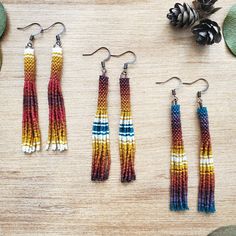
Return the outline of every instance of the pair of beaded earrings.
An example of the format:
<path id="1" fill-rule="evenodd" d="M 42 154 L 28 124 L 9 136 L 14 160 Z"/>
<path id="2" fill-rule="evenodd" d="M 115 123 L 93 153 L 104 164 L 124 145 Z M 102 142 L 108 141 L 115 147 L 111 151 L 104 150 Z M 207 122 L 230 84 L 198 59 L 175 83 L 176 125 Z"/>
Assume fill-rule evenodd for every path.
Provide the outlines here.
<path id="1" fill-rule="evenodd" d="M 22 151 L 25 153 L 32 153 L 41 149 L 41 135 L 39 126 L 38 105 L 36 85 L 36 62 L 33 45 L 36 36 L 41 34 L 57 25 L 63 26 L 63 30 L 56 35 L 56 42 L 52 50 L 51 74 L 48 86 L 49 121 L 48 138 L 46 149 L 47 151 L 50 147 L 55 151 L 62 151 L 67 150 L 67 142 L 66 117 L 64 103 L 60 81 L 61 81 L 63 61 L 61 38 L 61 36 L 65 31 L 65 25 L 61 22 L 56 22 L 47 28 L 43 28 L 39 23 L 34 23 L 22 28 L 16 28 L 19 30 L 25 30 L 33 26 L 39 26 L 40 31 L 31 35 L 27 44 L 24 50 L 24 70 L 23 113 L 22 136 Z"/>
<path id="2" fill-rule="evenodd" d="M 111 160 L 110 149 L 109 133 L 108 112 L 108 83 L 109 79 L 107 75 L 107 72 L 105 64 L 111 57 L 120 57 L 128 53 L 134 55 L 134 60 L 129 62 L 124 63 L 123 70 L 120 76 L 120 86 L 121 106 L 121 110 L 119 130 L 119 146 L 121 169 L 121 182 L 130 182 L 135 180 L 136 178 L 134 166 L 135 156 L 135 147 L 134 130 L 133 126 L 131 110 L 130 93 L 130 88 L 129 79 L 127 76 L 128 64 L 134 64 L 136 60 L 136 56 L 134 52 L 130 51 L 127 51 L 119 55 L 112 55 L 109 49 L 105 47 L 101 47 L 94 52 L 90 54 L 83 54 L 83 56 L 91 56 L 100 50 L 105 49 L 108 53 L 108 57 L 101 62 L 102 74 L 99 78 L 99 82 L 98 101 L 97 110 L 93 124 L 92 133 L 92 137 L 93 141 L 92 146 L 93 151 L 92 154 L 92 160 L 91 181 L 103 181 L 107 180 L 109 176 Z"/>
<path id="3" fill-rule="evenodd" d="M 203 106 L 201 96 L 209 89 L 209 84 L 207 80 L 201 78 L 191 83 L 183 83 L 179 77 L 173 77 L 164 82 L 158 82 L 155 84 L 163 84 L 168 82 L 173 79 L 177 79 L 180 84 L 187 85 L 192 85 L 199 81 L 202 81 L 206 83 L 206 89 L 197 92 L 197 101 L 198 105 L 197 112 L 200 124 L 201 135 L 200 148 L 200 158 L 199 175 L 200 175 L 198 195 L 198 211 L 202 212 L 211 213 L 215 212 L 215 182 L 214 165 L 212 153 L 212 149 L 209 128 L 208 113 L 207 108 Z M 187 198 L 188 190 L 188 169 L 187 158 L 185 154 L 182 132 L 180 112 L 180 106 L 178 103 L 178 99 L 176 96 L 176 89 L 172 89 L 172 95 L 173 97 L 171 109 L 172 142 L 171 153 L 170 176 L 170 210 L 175 211 L 179 211 L 188 210 L 188 202 Z"/>

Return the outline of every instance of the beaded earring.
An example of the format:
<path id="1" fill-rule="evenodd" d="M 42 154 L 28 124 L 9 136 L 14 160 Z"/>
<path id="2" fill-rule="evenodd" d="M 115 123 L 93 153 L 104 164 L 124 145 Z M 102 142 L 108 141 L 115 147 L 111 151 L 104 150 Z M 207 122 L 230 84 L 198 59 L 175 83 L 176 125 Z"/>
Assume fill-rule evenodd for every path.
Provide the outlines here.
<path id="1" fill-rule="evenodd" d="M 170 167 L 170 211 L 181 211 L 188 210 L 188 201 L 187 197 L 188 191 L 188 167 L 187 158 L 185 154 L 184 145 L 182 134 L 181 118 L 180 111 L 180 106 L 178 103 L 178 99 L 176 96 L 176 91 L 178 88 L 172 90 L 172 95 L 171 116 L 172 140 L 171 154 Z M 182 82 L 181 79 L 177 77 L 173 77 L 164 82 L 156 82 L 156 84 L 164 84 L 174 79 L 177 79 L 181 86 Z"/>
<path id="2" fill-rule="evenodd" d="M 35 25 L 39 27 L 40 31 L 30 36 L 29 41 L 26 46 L 24 50 L 24 79 L 23 102 L 23 111 L 22 132 L 22 151 L 29 154 L 36 151 L 40 151 L 41 145 L 41 136 L 39 126 L 38 108 L 38 104 L 36 86 L 36 62 L 33 45 L 34 40 L 36 36 L 42 33 L 42 26 L 38 23 L 33 23 L 23 28 L 19 27 L 16 29 L 21 30 L 25 30 Z"/>
<path id="3" fill-rule="evenodd" d="M 83 54 L 83 56 L 91 56 L 102 49 L 108 51 L 108 57 L 101 62 L 102 70 L 102 74 L 99 78 L 99 86 L 98 97 L 97 110 L 93 124 L 92 131 L 92 160 L 91 181 L 104 181 L 109 178 L 110 166 L 111 162 L 110 149 L 109 132 L 108 111 L 108 87 L 109 77 L 107 77 L 107 71 L 105 65 L 106 62 L 110 59 L 111 55 L 109 49 L 105 47 L 102 47 L 90 54 Z"/>
<path id="4" fill-rule="evenodd" d="M 210 138 L 209 124 L 207 107 L 204 107 L 202 102 L 201 95 L 207 91 L 209 87 L 209 82 L 205 79 L 201 78 L 191 83 L 182 83 L 186 85 L 190 85 L 194 84 L 199 81 L 202 81 L 206 83 L 206 89 L 197 92 L 197 99 L 198 107 L 197 112 L 199 120 L 200 126 L 201 135 L 200 146 L 200 168 L 199 172 L 200 178 L 199 182 L 198 203 L 198 212 L 214 213 L 216 211 L 215 206 L 215 181 L 214 164 L 212 152 L 211 137 Z"/>
<path id="5" fill-rule="evenodd" d="M 46 28 L 42 31 L 46 31 L 57 25 L 61 25 L 64 29 L 56 35 L 56 42 L 52 49 L 51 73 L 51 74 L 48 86 L 48 94 L 49 114 L 49 118 L 48 139 L 46 149 L 48 151 L 51 145 L 52 151 L 64 151 L 68 149 L 67 137 L 66 115 L 63 96 L 61 86 L 61 81 L 63 65 L 63 57 L 61 39 L 61 35 L 66 31 L 65 25 L 61 22 L 57 22 Z"/>
<path id="6" fill-rule="evenodd" d="M 135 167 L 135 152 L 136 148 L 134 134 L 134 130 L 132 116 L 131 108 L 130 93 L 130 85 L 129 80 L 130 80 L 127 76 L 128 64 L 134 64 L 136 60 L 136 54 L 131 51 L 127 51 L 119 55 L 110 55 L 113 57 L 120 57 L 128 53 L 132 54 L 134 57 L 134 61 L 124 63 L 123 71 L 120 76 L 120 86 L 121 106 L 121 110 L 119 130 L 119 149 L 120 153 L 121 173 L 121 182 L 130 182 L 136 180 Z"/>

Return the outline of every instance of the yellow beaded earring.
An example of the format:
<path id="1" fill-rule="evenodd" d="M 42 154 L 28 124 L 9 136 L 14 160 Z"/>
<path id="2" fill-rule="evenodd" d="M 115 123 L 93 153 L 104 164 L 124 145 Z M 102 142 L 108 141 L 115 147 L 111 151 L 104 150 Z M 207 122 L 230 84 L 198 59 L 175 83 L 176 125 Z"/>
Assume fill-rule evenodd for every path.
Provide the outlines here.
<path id="1" fill-rule="evenodd" d="M 22 132 L 22 151 L 25 153 L 32 153 L 40 150 L 41 142 L 41 136 L 39 126 L 38 110 L 38 106 L 36 86 L 36 63 L 33 45 L 36 36 L 42 33 L 42 26 L 38 23 L 33 23 L 29 25 L 24 27 L 18 27 L 17 30 L 25 30 L 35 25 L 39 27 L 39 31 L 33 34 L 31 34 L 28 42 L 24 50 L 24 80 L 23 103 L 23 111 Z"/>
<path id="2" fill-rule="evenodd" d="M 49 120 L 48 139 L 46 149 L 48 151 L 51 145 L 52 151 L 63 151 L 68 149 L 67 140 L 66 114 L 65 111 L 64 100 L 61 87 L 61 80 L 63 65 L 63 57 L 62 50 L 61 35 L 65 32 L 66 28 L 62 22 L 56 22 L 47 28 L 43 29 L 43 32 L 48 30 L 52 28 L 57 25 L 61 25 L 64 29 L 56 35 L 56 42 L 52 49 L 51 75 L 48 86 L 48 93 L 49 115 Z"/>

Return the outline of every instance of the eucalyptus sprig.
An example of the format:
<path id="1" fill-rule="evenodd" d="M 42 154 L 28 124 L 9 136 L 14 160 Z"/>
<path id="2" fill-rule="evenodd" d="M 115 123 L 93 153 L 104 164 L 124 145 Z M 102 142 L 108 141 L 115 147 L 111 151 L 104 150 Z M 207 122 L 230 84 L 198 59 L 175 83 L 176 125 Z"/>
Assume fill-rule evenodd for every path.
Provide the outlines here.
<path id="1" fill-rule="evenodd" d="M 6 12 L 1 2 L 0 4 L 0 40 L 1 40 L 3 36 L 6 29 L 7 21 L 7 17 Z M 2 62 L 2 51 L 0 47 L 0 70 L 1 72 Z"/>

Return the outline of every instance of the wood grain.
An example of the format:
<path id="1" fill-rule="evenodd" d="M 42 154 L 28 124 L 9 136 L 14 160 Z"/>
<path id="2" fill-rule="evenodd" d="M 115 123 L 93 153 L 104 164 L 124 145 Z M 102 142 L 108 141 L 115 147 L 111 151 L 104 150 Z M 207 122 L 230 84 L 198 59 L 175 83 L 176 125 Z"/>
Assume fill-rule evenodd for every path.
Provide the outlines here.
<path id="1" fill-rule="evenodd" d="M 97 0 L 41 0 L 37 1 L 21 0 L 4 0 L 9 20 L 9 29 L 1 45 L 4 56 L 4 62 L 0 76 L 0 222 L 0 236 L 23 236 L 98 235 L 142 235 L 203 236 L 218 227 L 236 223 L 236 209 L 235 200 L 236 194 L 235 159 L 236 141 L 236 108 L 235 104 L 236 88 L 235 80 L 236 74 L 235 59 L 228 51 L 223 41 L 218 45 L 204 48 L 196 46 L 189 31 L 178 31 L 171 28 L 166 19 L 166 13 L 175 1 L 138 0 L 134 1 Z M 62 38 L 64 53 L 63 89 L 66 106 L 69 137 L 69 149 L 68 153 L 58 154 L 44 151 L 31 156 L 26 156 L 21 153 L 21 130 L 23 71 L 23 49 L 31 31 L 17 31 L 16 27 L 39 21 L 45 27 L 56 21 L 63 21 L 67 27 L 67 32 Z M 198 179 L 198 163 L 199 129 L 196 113 L 195 93 L 202 88 L 203 83 L 192 87 L 185 87 L 178 91 L 179 100 L 182 106 L 182 118 L 185 146 L 189 162 L 189 199 L 190 211 L 183 213 L 173 213 L 168 210 L 169 194 L 170 110 L 170 91 L 176 82 L 163 86 L 154 85 L 156 81 L 164 80 L 172 76 L 179 76 L 187 82 L 203 76 L 210 81 L 210 90 L 203 96 L 204 104 L 208 105 L 216 169 L 216 201 L 217 213 L 213 215 L 200 214 L 196 211 Z M 112 162 L 110 179 L 105 183 L 95 184 L 90 181 L 91 149 L 91 127 L 96 108 L 97 98 L 98 77 L 100 73 L 100 62 L 105 54 L 102 52 L 93 57 L 83 58 L 82 54 L 96 49 L 101 46 L 108 46 L 113 53 L 120 53 L 126 50 L 134 50 L 139 58 L 135 65 L 130 66 L 129 74 L 131 78 L 132 102 L 137 143 L 137 156 L 136 162 L 137 180 L 134 184 L 122 185 L 119 181 L 118 131 L 120 102 L 118 78 L 122 68 L 122 63 L 130 58 L 114 59 L 107 63 L 108 72 L 110 79 L 109 110 Z M 37 60 L 37 86 L 39 102 L 41 131 L 44 145 L 46 141 L 48 121 L 47 87 L 50 71 L 51 49 L 58 29 L 54 29 L 36 40 L 35 45 Z M 234 0 L 216 2 L 224 8 L 211 17 L 221 23 Z"/>

